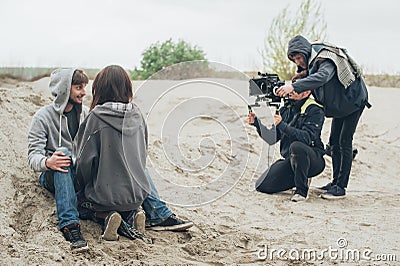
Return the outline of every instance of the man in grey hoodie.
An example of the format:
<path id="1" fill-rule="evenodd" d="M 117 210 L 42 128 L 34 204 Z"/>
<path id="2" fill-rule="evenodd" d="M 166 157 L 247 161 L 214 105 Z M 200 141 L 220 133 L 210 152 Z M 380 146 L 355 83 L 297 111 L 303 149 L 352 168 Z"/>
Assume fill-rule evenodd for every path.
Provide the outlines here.
<path id="1" fill-rule="evenodd" d="M 78 130 L 80 124 L 88 113 L 88 108 L 82 105 L 82 99 L 86 94 L 84 89 L 88 82 L 88 77 L 82 70 L 76 69 L 58 69 L 52 72 L 49 86 L 51 90 L 52 94 L 55 98 L 53 103 L 43 107 L 37 111 L 32 120 L 28 135 L 28 161 L 31 168 L 36 172 L 40 174 L 39 181 L 42 186 L 54 194 L 56 202 L 56 206 L 59 223 L 58 225 L 67 241 L 71 242 L 71 249 L 75 252 L 80 252 L 88 249 L 87 241 L 83 237 L 80 231 L 80 226 L 79 215 L 77 209 L 77 201 L 74 188 L 74 181 L 75 169 L 72 162 L 73 141 Z"/>

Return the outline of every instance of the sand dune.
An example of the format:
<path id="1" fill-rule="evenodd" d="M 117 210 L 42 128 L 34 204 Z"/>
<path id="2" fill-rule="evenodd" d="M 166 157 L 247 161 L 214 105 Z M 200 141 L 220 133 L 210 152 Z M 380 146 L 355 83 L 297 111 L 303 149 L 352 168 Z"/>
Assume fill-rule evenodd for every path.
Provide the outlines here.
<path id="1" fill-rule="evenodd" d="M 150 146 L 149 151 L 149 166 L 163 198 L 177 205 L 170 205 L 171 209 L 179 215 L 193 221 L 197 225 L 186 233 L 146 232 L 155 242 L 151 245 L 122 238 L 117 242 L 105 242 L 100 239 L 101 227 L 91 221 L 83 221 L 82 230 L 91 248 L 88 253 L 76 255 L 70 252 L 69 245 L 57 229 L 57 219 L 53 197 L 39 186 L 34 174 L 27 165 L 27 131 L 33 114 L 42 106 L 52 101 L 47 88 L 48 82 L 47 78 L 31 83 L 3 83 L 0 87 L 1 133 L 0 166 L 0 264 L 66 265 L 77 264 L 82 265 L 187 264 L 193 265 L 258 264 L 296 265 L 303 264 L 340 264 L 340 259 L 330 259 L 327 253 L 322 259 L 295 260 L 296 252 L 291 253 L 293 259 L 280 258 L 274 253 L 272 259 L 261 260 L 266 245 L 269 253 L 271 249 L 296 250 L 300 252 L 306 249 L 321 251 L 328 249 L 369 251 L 372 258 L 378 254 L 395 254 L 400 261 L 399 207 L 400 145 L 400 121 L 397 117 L 396 101 L 400 99 L 400 89 L 370 87 L 370 98 L 374 108 L 364 111 L 354 142 L 359 151 L 353 166 L 347 198 L 339 201 L 328 201 L 321 199 L 315 187 L 328 183 L 331 175 L 331 160 L 326 156 L 327 167 L 324 173 L 313 179 L 308 201 L 301 204 L 289 202 L 291 191 L 273 195 L 255 193 L 253 184 L 259 173 L 265 168 L 269 157 L 270 162 L 278 157 L 274 147 L 269 149 L 252 128 L 246 125 L 247 108 L 240 95 L 202 91 L 209 97 L 187 107 L 178 105 L 190 97 L 181 93 L 180 98 L 173 94 L 156 108 L 149 111 L 151 106 L 143 107 L 145 115 L 149 115 Z M 178 129 L 171 128 L 164 132 L 170 118 L 161 119 L 167 112 L 174 112 L 173 106 L 179 106 L 176 119 L 188 123 Z M 184 116 L 192 110 L 204 110 L 204 105 L 210 112 L 190 121 Z M 364 259 L 361 264 L 393 264 L 396 262 L 368 261 Z M 162 88 L 170 81 L 154 81 L 153 87 Z M 324 128 L 323 139 L 328 140 L 329 118 Z M 139 93 L 136 98 L 139 105 L 145 101 Z M 341 245 L 345 240 L 348 244 L 341 249 L 338 245 L 338 238 Z M 179 141 L 173 138 L 178 131 Z M 209 101 L 212 95 L 215 102 Z M 186 208 L 180 205 L 193 205 Z"/>

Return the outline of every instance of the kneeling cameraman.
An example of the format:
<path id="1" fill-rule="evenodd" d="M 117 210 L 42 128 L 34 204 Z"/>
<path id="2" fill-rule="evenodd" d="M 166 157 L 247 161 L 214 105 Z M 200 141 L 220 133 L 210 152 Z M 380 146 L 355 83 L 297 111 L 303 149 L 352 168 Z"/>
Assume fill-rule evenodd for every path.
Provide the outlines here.
<path id="1" fill-rule="evenodd" d="M 263 125 L 253 112 L 248 113 L 248 123 L 256 127 L 259 134 L 270 146 L 280 140 L 280 152 L 284 159 L 280 159 L 271 165 L 256 182 L 256 190 L 261 192 L 270 194 L 287 190 L 296 187 L 295 195 L 290 199 L 295 202 L 307 200 L 308 190 L 308 178 L 315 176 L 321 173 L 325 169 L 324 152 L 324 147 L 320 137 L 322 128 L 324 121 L 324 112 L 322 106 L 310 97 L 311 91 L 309 90 L 298 94 L 295 92 L 289 93 L 289 99 L 285 105 L 279 110 L 279 114 L 274 114 L 274 125 L 270 130 Z"/>

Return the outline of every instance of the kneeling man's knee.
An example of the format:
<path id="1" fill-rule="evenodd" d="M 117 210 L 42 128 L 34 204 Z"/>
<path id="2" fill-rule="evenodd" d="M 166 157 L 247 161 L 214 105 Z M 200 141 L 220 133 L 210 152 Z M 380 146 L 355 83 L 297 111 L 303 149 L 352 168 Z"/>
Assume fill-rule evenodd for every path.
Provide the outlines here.
<path id="1" fill-rule="evenodd" d="M 305 146 L 307 146 L 303 143 L 299 141 L 295 141 L 293 142 L 292 142 L 289 148 L 290 155 L 291 154 L 300 154 L 305 152 Z"/>

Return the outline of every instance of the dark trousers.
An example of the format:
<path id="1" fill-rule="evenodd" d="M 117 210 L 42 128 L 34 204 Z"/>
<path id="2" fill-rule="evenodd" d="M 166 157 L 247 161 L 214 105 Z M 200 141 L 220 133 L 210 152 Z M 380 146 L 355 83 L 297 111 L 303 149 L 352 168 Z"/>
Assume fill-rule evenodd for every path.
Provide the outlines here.
<path id="1" fill-rule="evenodd" d="M 331 131 L 329 141 L 331 147 L 332 153 L 333 175 L 333 184 L 341 187 L 342 188 L 346 188 L 349 181 L 349 177 L 351 170 L 353 155 L 352 150 L 352 146 L 353 136 L 355 132 L 357 125 L 364 108 L 363 108 L 345 117 L 341 118 L 333 118 L 331 126 Z"/>
<path id="2" fill-rule="evenodd" d="M 296 193 L 306 197 L 308 192 L 308 178 L 318 175 L 325 169 L 325 161 L 323 157 L 323 153 L 299 141 L 296 141 L 291 144 L 289 149 L 290 155 L 288 158 L 279 160 L 272 164 L 267 171 L 263 173 L 256 183 L 256 190 L 262 192 L 270 194 L 287 190 L 296 187 Z"/>

